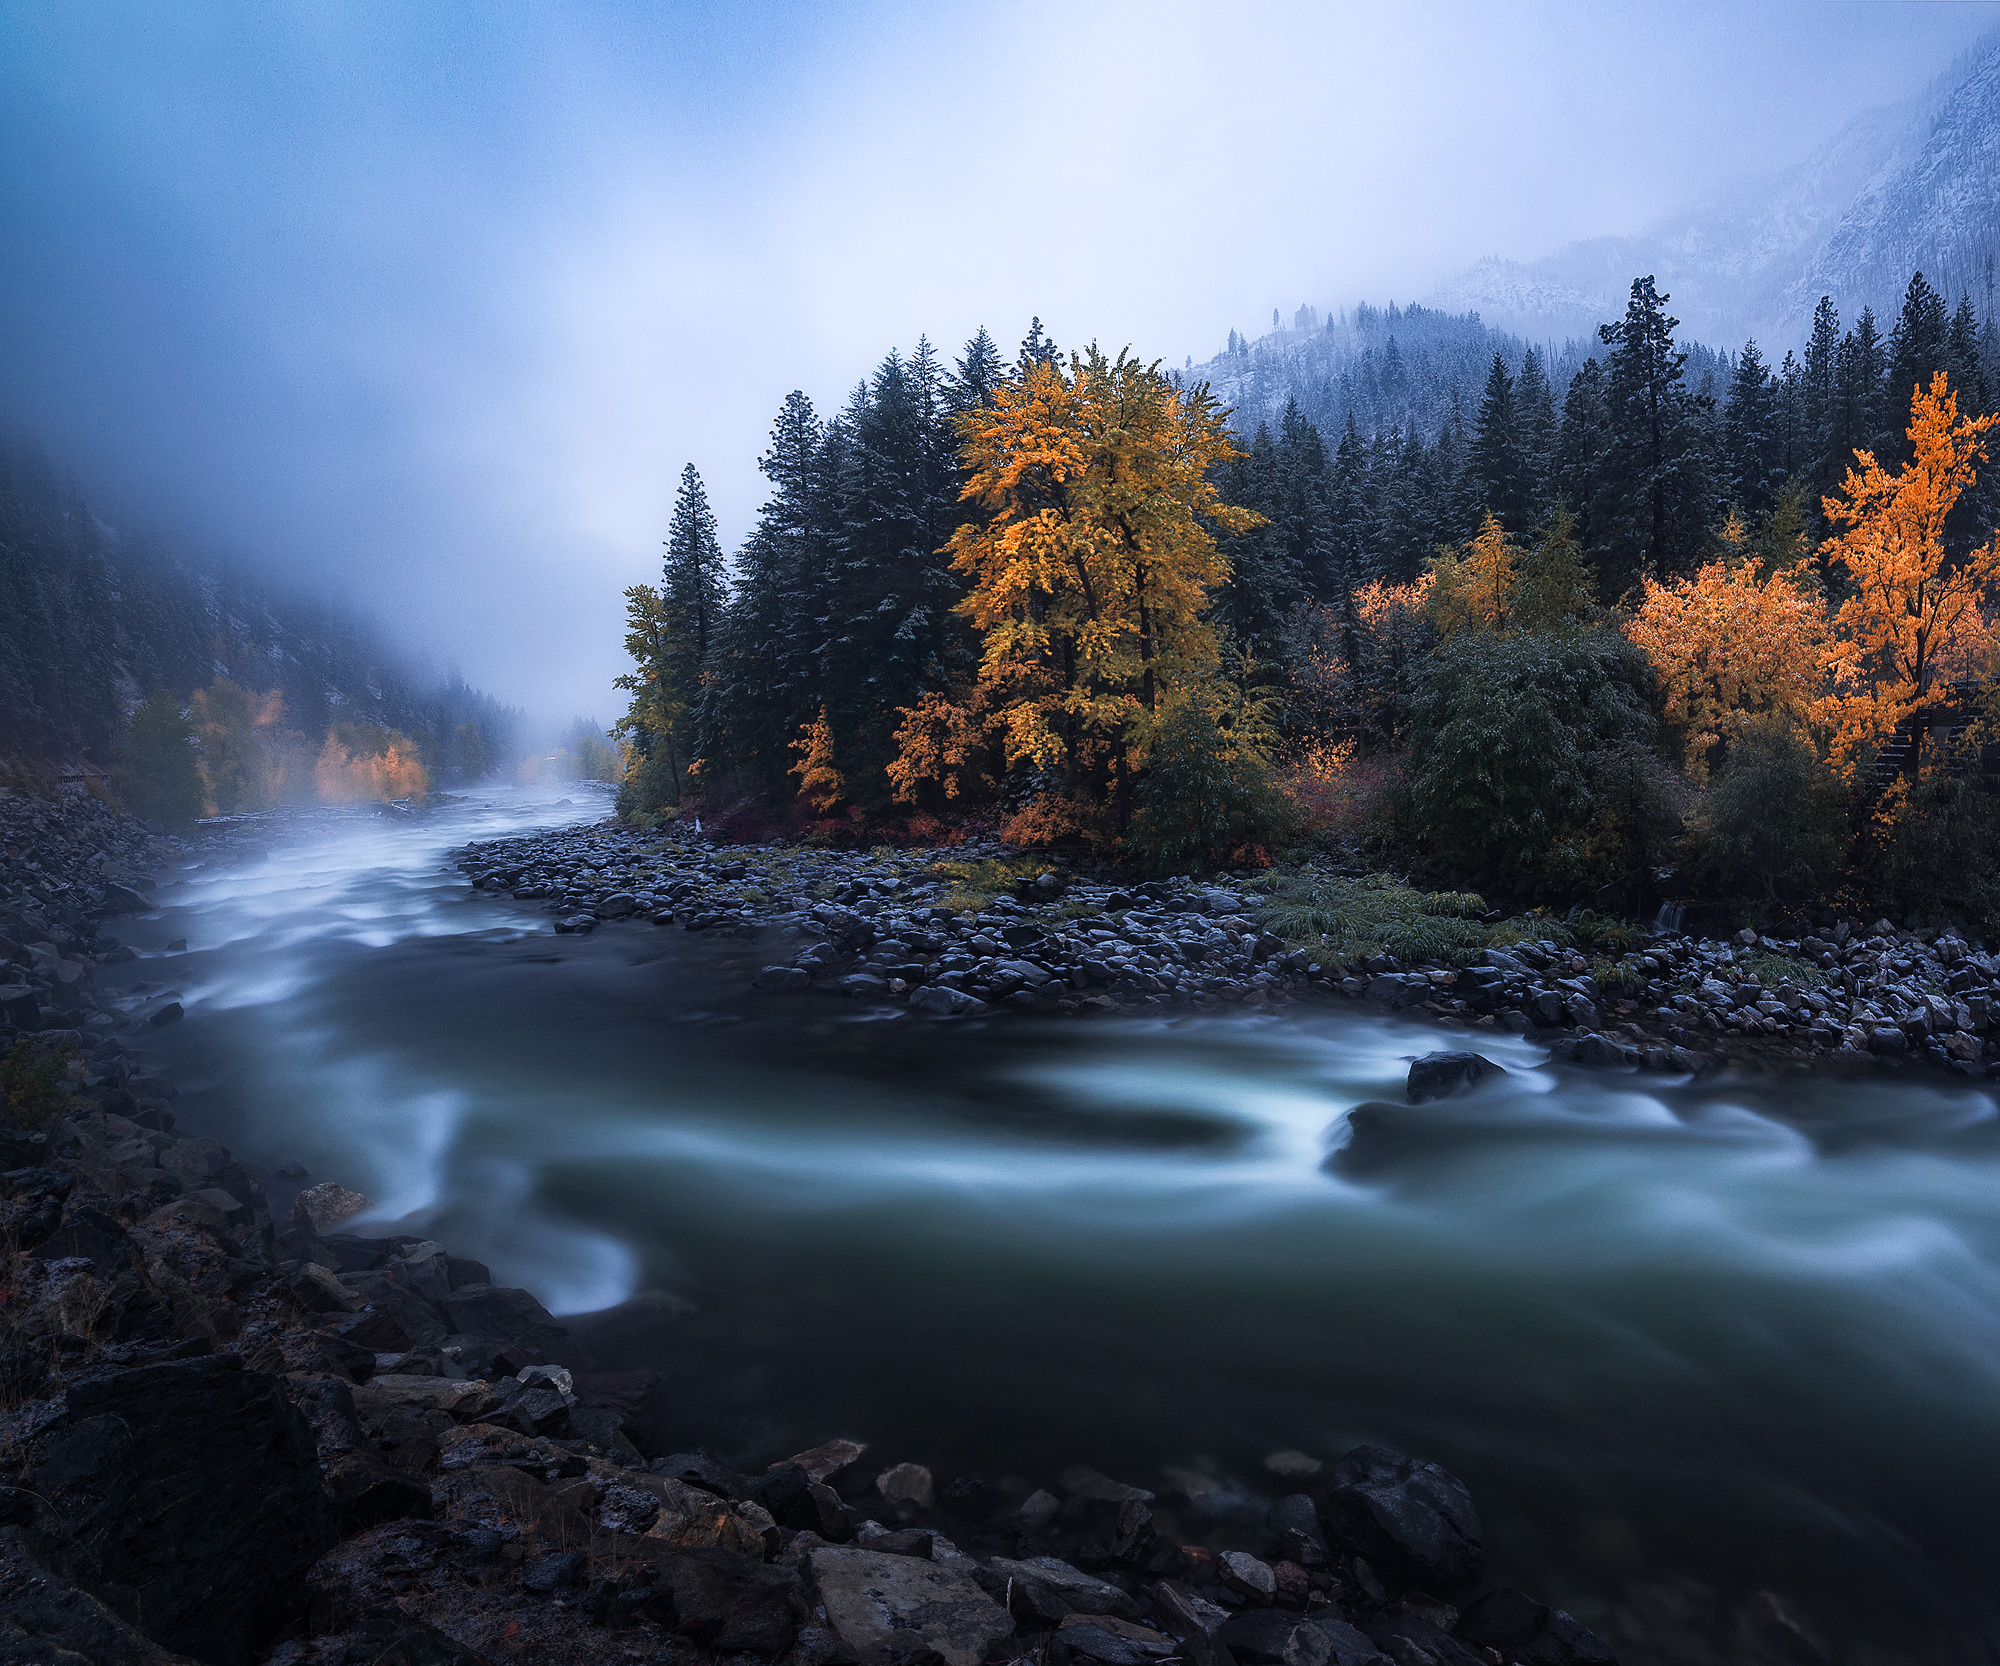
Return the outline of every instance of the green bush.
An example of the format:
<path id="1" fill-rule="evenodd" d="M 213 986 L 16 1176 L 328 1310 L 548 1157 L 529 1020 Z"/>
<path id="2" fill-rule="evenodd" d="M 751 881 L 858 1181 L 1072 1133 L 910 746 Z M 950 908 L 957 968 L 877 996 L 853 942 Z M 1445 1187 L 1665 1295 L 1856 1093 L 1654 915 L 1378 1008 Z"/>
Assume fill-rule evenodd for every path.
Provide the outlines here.
<path id="1" fill-rule="evenodd" d="M 1254 750 L 1229 739 L 1200 701 L 1186 700 L 1162 718 L 1137 789 L 1137 811 L 1127 837 L 1128 848 L 1144 863 L 1165 869 L 1215 865 L 1244 847 L 1272 847 L 1290 838 L 1297 825 L 1297 810 L 1278 787 L 1268 762 Z"/>
<path id="2" fill-rule="evenodd" d="M 1632 874 L 1649 863 L 1671 824 L 1652 746 L 1657 728 L 1653 675 L 1643 657 L 1617 633 L 1605 629 L 1551 633 L 1467 634 L 1439 648 L 1422 669 L 1412 710 L 1408 823 L 1420 853 L 1440 872 L 1528 895 L 1573 897 Z"/>
<path id="3" fill-rule="evenodd" d="M 1932 921 L 1955 918 L 1983 931 L 2000 927 L 2000 800 L 1976 774 L 1948 774 L 1941 770 L 1915 783 L 1893 824 L 1870 835 L 1867 852 L 1869 872 L 1894 911 Z"/>
<path id="4" fill-rule="evenodd" d="M 125 807 L 134 814 L 170 827 L 186 827 L 203 815 L 206 791 L 196 762 L 194 726 L 178 700 L 158 690 L 134 710 L 122 750 L 113 770 L 113 785 Z"/>
<path id="5" fill-rule="evenodd" d="M 1751 729 L 1731 744 L 1728 759 L 1702 802 L 1698 825 L 1698 871 L 1728 894 L 1755 894 L 1768 899 L 1817 893 L 1825 888 L 1846 861 L 1851 839 L 1842 789 L 1808 741 L 1789 726 L 1768 723 Z"/>

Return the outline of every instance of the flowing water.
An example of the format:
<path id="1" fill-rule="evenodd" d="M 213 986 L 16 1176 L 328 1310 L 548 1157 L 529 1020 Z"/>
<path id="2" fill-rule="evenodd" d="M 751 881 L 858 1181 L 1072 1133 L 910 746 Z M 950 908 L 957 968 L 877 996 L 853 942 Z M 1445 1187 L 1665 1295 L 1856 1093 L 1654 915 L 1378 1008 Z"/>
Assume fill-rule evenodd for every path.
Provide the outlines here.
<path id="1" fill-rule="evenodd" d="M 623 1306 L 578 1326 L 604 1368 L 657 1368 L 670 1382 L 661 1439 L 756 1465 L 838 1433 L 953 1474 L 1046 1480 L 1074 1461 L 1156 1488 L 1164 1465 L 1216 1476 L 1219 1502 L 1274 1487 L 1260 1460 L 1279 1447 L 1331 1457 L 1367 1438 L 1433 1457 L 1465 1476 L 1483 1508 L 1493 1574 L 1567 1605 L 1640 1661 L 1742 1660 L 1750 1616 L 1788 1608 L 1845 1661 L 1992 1661 L 2000 1634 L 2000 1123 L 1990 1094 L 1939 1080 L 1850 1083 L 1796 1076 L 1695 1084 L 1550 1069 L 1540 1051 L 1505 1036 L 1476 1042 L 1512 1073 L 1498 1091 L 1424 1111 L 1356 1176 L 1323 1166 L 1358 1102 L 1399 1101 L 1408 1058 L 1451 1041 L 1434 1030 L 1348 1009 L 1280 1018 L 931 1023 L 816 997 L 751 997 L 747 978 L 785 948 L 631 924 L 558 939 L 538 907 L 471 891 L 443 856 L 465 840 L 596 815 L 597 807 L 493 791 L 408 823 L 360 812 L 271 825 L 264 856 L 162 875 L 161 912 L 126 928 L 142 952 L 185 936 L 188 951 L 121 967 L 124 980 L 181 990 L 189 1017 L 154 1043 L 183 1088 L 179 1120 L 269 1167 L 289 1157 L 376 1200 L 360 1229 L 423 1231 L 570 1314 Z"/>

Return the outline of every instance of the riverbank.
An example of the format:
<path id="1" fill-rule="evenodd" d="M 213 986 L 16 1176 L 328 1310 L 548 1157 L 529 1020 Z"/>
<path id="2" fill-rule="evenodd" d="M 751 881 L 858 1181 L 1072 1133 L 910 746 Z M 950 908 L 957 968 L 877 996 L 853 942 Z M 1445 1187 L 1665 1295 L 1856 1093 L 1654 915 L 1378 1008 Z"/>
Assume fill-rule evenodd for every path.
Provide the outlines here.
<path id="1" fill-rule="evenodd" d="M 7 893 L 0 901 L 0 1048 L 10 1060 L 0 1227 L 7 1241 L 0 1412 L 0 1635 L 22 1660 L 284 1662 L 733 1659 L 815 1666 L 846 1660 L 1196 1662 L 1605 1660 L 1609 1652 L 1570 1617 L 1509 1590 L 1480 1592 L 1481 1528 L 1467 1489 L 1439 1468 L 1366 1447 L 1339 1458 L 1272 1453 L 1261 1490 L 1190 1472 L 1161 1496 L 1072 1464 L 1045 1478 L 948 1476 L 835 1439 L 743 1474 L 701 1453 L 660 1453 L 649 1429 L 658 1378 L 593 1373 L 587 1351 L 526 1291 L 494 1287 L 485 1269 L 426 1239 L 340 1232 L 365 1201 L 323 1180 L 274 1220 L 270 1177 L 176 1124 L 174 1084 L 148 1069 L 146 1036 L 182 1017 L 171 989 L 103 998 L 96 968 L 129 955 L 105 923 L 148 906 L 148 866 L 187 855 L 92 801 L 0 800 Z"/>
<path id="2" fill-rule="evenodd" d="M 1285 1008 L 1303 1002 L 1364 1002 L 1476 1037 L 1482 1031 L 1518 1034 L 1580 1064 L 1690 1074 L 1730 1065 L 1758 1068 L 1822 1065 L 1854 1072 L 1919 1065 L 1979 1078 L 2000 1076 L 2000 964 L 1983 947 L 1948 933 L 1897 930 L 1888 922 L 1833 921 L 1823 934 L 1780 940 L 1745 930 L 1726 941 L 1633 929 L 1618 943 L 1590 944 L 1560 920 L 1530 921 L 1504 946 L 1401 959 L 1379 944 L 1347 957 L 1289 934 L 1299 915 L 1258 876 L 1123 882 L 1055 861 L 1045 868 L 997 846 L 845 853 L 801 846 L 714 844 L 688 832 L 644 833 L 606 822 L 473 845 L 453 855 L 474 886 L 540 904 L 567 935 L 627 921 L 755 940 L 776 951 L 753 985 L 772 995 L 828 994 L 934 1017 L 971 1017 L 1002 1010 L 1059 1014 Z M 1308 871 L 1287 881 L 1295 891 L 1343 879 Z"/>

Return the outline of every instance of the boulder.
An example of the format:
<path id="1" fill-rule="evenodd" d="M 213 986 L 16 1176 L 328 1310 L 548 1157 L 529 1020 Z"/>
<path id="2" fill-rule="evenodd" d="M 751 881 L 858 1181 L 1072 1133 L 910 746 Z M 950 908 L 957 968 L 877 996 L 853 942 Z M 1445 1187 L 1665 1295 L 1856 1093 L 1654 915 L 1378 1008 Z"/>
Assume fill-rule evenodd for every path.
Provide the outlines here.
<path id="1" fill-rule="evenodd" d="M 1460 1635 L 1477 1645 L 1498 1651 L 1506 1661 L 1524 1666 L 1613 1666 L 1613 1656 L 1604 1642 L 1566 1612 L 1549 1607 L 1518 1591 L 1505 1588 L 1484 1594 L 1462 1612 L 1456 1629 Z"/>
<path id="2" fill-rule="evenodd" d="M 1085 1573 L 1054 1556 L 1019 1559 L 991 1557 L 983 1564 L 1004 1589 L 1005 1583 L 1038 1587 L 1060 1599 L 1060 1613 L 1108 1614 L 1135 1619 L 1139 1610 L 1133 1598 L 1119 1587 Z"/>
<path id="3" fill-rule="evenodd" d="M 768 966 L 761 969 L 752 980 L 752 989 L 769 993 L 802 992 L 811 989 L 811 975 L 805 968 L 794 966 Z"/>
<path id="4" fill-rule="evenodd" d="M 670 1592 L 677 1629 L 720 1656 L 749 1653 L 775 1660 L 785 1656 L 808 1608 L 798 1574 L 730 1551 L 715 1549 L 682 1549 L 661 1545 L 658 1551 L 644 1555 L 653 1578 Z M 627 1547 L 646 1546 L 649 1540 L 627 1541 Z"/>
<path id="5" fill-rule="evenodd" d="M 160 1647 L 96 1598 L 53 1573 L 34 1556 L 20 1527 L 0 1527 L 0 1661 L 16 1666 L 192 1666 L 189 1657 Z"/>
<path id="6" fill-rule="evenodd" d="M 1224 1551 L 1216 1559 L 1217 1572 L 1224 1586 L 1250 1601 L 1269 1603 L 1276 1595 L 1276 1576 L 1269 1564 L 1244 1551 Z"/>
<path id="7" fill-rule="evenodd" d="M 1118 1482 L 1087 1466 L 1071 1465 L 1062 1471 L 1058 1479 L 1065 1491 L 1074 1496 L 1097 1502 L 1118 1503 L 1129 1501 L 1151 1503 L 1156 1496 L 1150 1491 Z"/>
<path id="8" fill-rule="evenodd" d="M 795 1455 L 785 1462 L 798 1465 L 812 1482 L 825 1483 L 850 1466 L 862 1456 L 866 1449 L 863 1443 L 842 1439 L 834 1439 Z M 784 1466 L 774 1463 L 772 1471 Z"/>
<path id="9" fill-rule="evenodd" d="M 1381 1652 L 1400 1666 L 1488 1666 L 1485 1657 L 1420 1615 L 1412 1612 L 1388 1614 L 1368 1625 L 1366 1635 Z"/>
<path id="10" fill-rule="evenodd" d="M 391 1465 L 371 1452 L 356 1449 L 337 1454 L 325 1465 L 325 1484 L 338 1533 L 344 1538 L 386 1521 L 429 1518 L 432 1506 L 431 1487 L 421 1479 Z"/>
<path id="11" fill-rule="evenodd" d="M 1431 997 L 1432 989 L 1428 979 L 1419 974 L 1385 974 L 1372 979 L 1367 986 L 1366 993 L 1369 999 L 1396 1011 L 1419 1005 Z"/>
<path id="12" fill-rule="evenodd" d="M 1373 1563 L 1416 1584 L 1450 1586 L 1475 1576 L 1483 1555 L 1482 1527 L 1465 1485 L 1438 1465 L 1415 1460 L 1379 1447 L 1363 1445 L 1352 1450 L 1333 1467 L 1325 1517 L 1338 1535 Z"/>
<path id="13" fill-rule="evenodd" d="M 127 1369 L 70 1386 L 65 1421 L 43 1446 L 35 1470 L 35 1490 L 45 1502 L 45 1549 L 60 1560 L 70 1578 L 132 1614 L 160 1642 L 218 1666 L 246 1666 L 305 1600 L 305 1571 L 335 1540 L 335 1526 L 322 1485 L 313 1434 L 275 1376 L 244 1371 L 234 1356 L 211 1356 Z"/>
<path id="14" fill-rule="evenodd" d="M 889 1502 L 909 1505 L 920 1511 L 931 1508 L 936 1497 L 932 1473 L 922 1465 L 906 1462 L 883 1471 L 876 1479 L 876 1490 Z"/>
<path id="15" fill-rule="evenodd" d="M 315 1234 L 324 1235 L 347 1220 L 371 1207 L 371 1200 L 330 1180 L 301 1191 L 293 1201 L 293 1219 Z"/>
<path id="16" fill-rule="evenodd" d="M 883 1666 L 921 1646 L 933 1651 L 949 1666 L 983 1666 L 989 1645 L 1012 1634 L 1015 1621 L 967 1575 L 954 1567 L 927 1560 L 851 1547 L 814 1545 L 805 1562 L 814 1597 L 844 1649 L 865 1666 Z"/>
<path id="17" fill-rule="evenodd" d="M 528 1291 L 485 1284 L 465 1284 L 450 1292 L 440 1305 L 454 1332 L 546 1353 L 562 1342 L 569 1334 Z"/>
<path id="18" fill-rule="evenodd" d="M 939 1016 L 958 1016 L 971 1014 L 984 1010 L 986 1003 L 969 993 L 940 984 L 928 984 L 912 992 L 908 1002 L 913 1008 Z"/>
<path id="19" fill-rule="evenodd" d="M 847 975 L 838 980 L 838 987 L 842 996 L 851 999 L 877 1000 L 886 998 L 888 991 L 887 980 L 873 974 L 856 972 Z"/>
<path id="20" fill-rule="evenodd" d="M 1104 1615 L 1072 1614 L 1064 1618 L 1057 1629 L 1057 1640 L 1076 1653 L 1105 1666 L 1148 1666 L 1177 1654 L 1176 1640 L 1145 1625 Z"/>
<path id="21" fill-rule="evenodd" d="M 1328 1560 L 1328 1549 L 1316 1506 L 1310 1495 L 1299 1493 L 1281 1498 L 1271 1507 L 1269 1521 L 1283 1555 L 1305 1568 L 1324 1567 Z"/>
<path id="22" fill-rule="evenodd" d="M 1465 1051 L 1441 1051 L 1428 1054 L 1412 1062 L 1408 1073 L 1406 1091 L 1411 1104 L 1421 1104 L 1462 1091 L 1490 1075 L 1506 1075 L 1504 1069 L 1478 1053 Z"/>

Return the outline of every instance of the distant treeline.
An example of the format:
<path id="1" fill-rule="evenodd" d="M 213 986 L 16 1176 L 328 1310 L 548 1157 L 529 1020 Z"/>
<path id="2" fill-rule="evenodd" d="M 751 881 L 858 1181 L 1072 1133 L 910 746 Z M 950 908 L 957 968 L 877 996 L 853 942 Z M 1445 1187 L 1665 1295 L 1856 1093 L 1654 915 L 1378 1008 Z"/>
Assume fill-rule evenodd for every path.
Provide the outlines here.
<path id="1" fill-rule="evenodd" d="M 121 760 L 132 715 L 154 694 L 180 708 L 190 732 L 252 726 L 265 735 L 285 734 L 317 760 L 328 742 L 366 750 L 369 735 L 394 735 L 434 778 L 475 774 L 508 760 L 519 716 L 456 677 L 429 687 L 402 673 L 381 644 L 357 621 L 219 563 L 204 563 L 107 527 L 36 449 L 0 450 L 0 759 L 84 759 L 110 768 Z M 224 722 L 221 713 L 243 694 L 255 696 L 256 722 Z"/>

